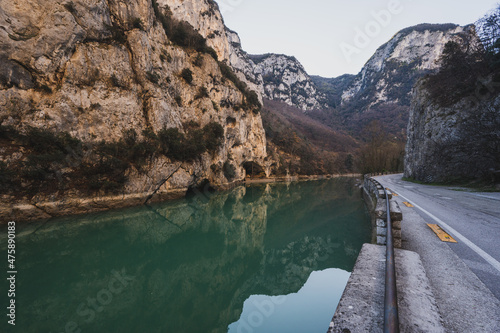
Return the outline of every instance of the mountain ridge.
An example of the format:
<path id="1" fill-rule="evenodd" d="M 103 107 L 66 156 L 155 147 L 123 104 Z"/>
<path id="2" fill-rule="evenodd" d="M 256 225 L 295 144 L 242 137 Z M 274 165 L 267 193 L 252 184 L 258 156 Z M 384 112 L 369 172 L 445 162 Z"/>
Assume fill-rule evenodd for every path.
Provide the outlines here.
<path id="1" fill-rule="evenodd" d="M 412 89 L 418 79 L 434 72 L 440 68 L 439 59 L 447 42 L 462 38 L 472 43 L 477 42 L 478 38 L 472 25 L 463 27 L 453 24 L 422 24 L 406 28 L 398 32 L 386 43 L 379 47 L 356 76 L 346 75 L 330 79 L 318 77 L 313 78 L 322 92 L 328 94 L 330 105 L 335 106 L 341 119 L 332 119 L 327 112 L 314 112 L 312 116 L 327 123 L 335 123 L 342 122 L 346 124 L 350 133 L 358 133 L 372 121 L 380 119 L 388 123 L 384 128 L 399 137 L 404 137 L 408 120 Z"/>

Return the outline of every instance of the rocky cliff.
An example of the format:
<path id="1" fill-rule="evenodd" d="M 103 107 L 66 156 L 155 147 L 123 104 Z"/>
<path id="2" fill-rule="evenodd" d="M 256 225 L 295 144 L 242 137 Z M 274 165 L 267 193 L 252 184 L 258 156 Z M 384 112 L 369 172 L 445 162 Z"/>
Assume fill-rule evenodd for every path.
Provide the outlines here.
<path id="1" fill-rule="evenodd" d="M 426 182 L 447 182 L 461 180 L 482 179 L 490 182 L 495 170 L 500 170 L 500 94 L 496 93 L 483 96 L 479 94 L 466 96 L 451 105 L 441 106 L 430 95 L 426 83 L 422 81 L 416 86 L 413 96 L 408 127 L 408 137 L 405 160 L 405 176 Z"/>
<path id="2" fill-rule="evenodd" d="M 326 100 L 324 95 L 318 92 L 314 84 L 300 62 L 293 57 L 275 54 L 257 55 L 249 55 L 243 50 L 238 34 L 225 26 L 217 4 L 211 0 L 194 1 L 174 0 L 158 0 L 160 4 L 164 2 L 169 6 L 175 16 L 190 23 L 207 40 L 207 44 L 217 52 L 218 58 L 234 68 L 237 75 L 243 81 L 253 90 L 258 91 L 261 103 L 262 97 L 272 100 L 281 101 L 304 110 L 309 110 L 324 107 Z"/>
<path id="3" fill-rule="evenodd" d="M 411 89 L 418 78 L 439 68 L 439 59 L 447 42 L 456 38 L 457 34 L 469 34 L 471 38 L 477 38 L 473 26 L 463 27 L 451 24 L 439 25 L 424 24 L 413 27 L 407 28 L 399 32 L 387 43 L 381 46 L 365 65 L 354 81 L 342 94 L 342 103 L 345 104 L 351 101 L 360 99 L 365 102 L 365 109 L 380 103 L 398 103 L 409 106 L 411 95 Z"/>
<path id="4" fill-rule="evenodd" d="M 255 94 L 217 57 L 235 65 L 235 37 L 224 27 L 217 7 L 214 2 L 146 0 L 119 1 L 59 0 L 39 0 L 29 4 L 3 3 L 0 9 L 0 126 L 0 168 L 2 172 L 0 179 L 4 216 L 15 211 L 11 203 L 22 201 L 32 206 L 48 200 L 63 200 L 58 203 L 83 197 L 96 198 L 106 194 L 133 195 L 136 201 L 144 201 L 154 195 L 183 191 L 204 181 L 219 185 L 245 178 L 244 164 L 250 162 L 259 164 L 266 170 L 266 140 Z M 207 42 L 185 21 L 188 17 L 201 32 L 213 31 L 207 36 Z M 104 203 L 94 204 L 90 201 L 89 210 L 106 208 Z M 200 4 L 207 7 L 202 12 Z"/>
<path id="5" fill-rule="evenodd" d="M 412 88 L 419 79 L 427 74 L 435 72 L 440 66 L 438 60 L 447 42 L 459 38 L 464 38 L 471 41 L 477 40 L 474 27 L 470 26 L 464 27 L 452 24 L 423 24 L 407 28 L 399 32 L 389 41 L 380 47 L 355 77 L 347 75 L 332 79 L 327 79 L 315 77 L 314 80 L 322 93 L 327 94 L 330 105 L 339 110 L 340 121 L 344 122 L 351 131 L 359 132 L 373 120 L 378 120 L 386 124 L 393 135 L 403 138 L 408 119 Z M 338 123 L 339 119 L 332 119 L 330 123 Z"/>
<path id="6" fill-rule="evenodd" d="M 251 58 L 255 64 L 254 72 L 256 76 L 261 76 L 263 80 L 263 96 L 270 100 L 285 102 L 288 105 L 297 107 L 305 111 L 314 109 L 318 109 L 327 107 L 326 97 L 323 93 L 319 92 L 316 86 L 300 62 L 294 57 L 284 55 L 272 54 L 264 55 L 252 55 Z"/>
<path id="7" fill-rule="evenodd" d="M 254 71 L 255 65 L 251 60 L 246 52 L 242 48 L 240 39 L 237 33 L 229 29 L 225 25 L 217 4 L 212 0 L 193 1 L 177 0 L 159 0 L 159 3 L 164 2 L 169 6 L 176 17 L 191 24 L 203 37 L 207 39 L 207 44 L 217 52 L 218 58 L 231 66 L 235 71 L 239 78 L 249 85 L 251 89 L 259 92 L 259 96 L 262 89 L 262 76 Z"/>

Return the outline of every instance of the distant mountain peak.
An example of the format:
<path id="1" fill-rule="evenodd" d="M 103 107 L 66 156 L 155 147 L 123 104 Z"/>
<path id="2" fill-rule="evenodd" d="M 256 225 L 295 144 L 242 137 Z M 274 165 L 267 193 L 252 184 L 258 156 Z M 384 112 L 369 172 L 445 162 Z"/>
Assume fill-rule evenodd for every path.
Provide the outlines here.
<path id="1" fill-rule="evenodd" d="M 271 53 L 262 55 L 250 55 L 250 59 L 255 63 L 255 67 L 254 71 L 255 75 L 263 76 L 263 96 L 270 100 L 281 101 L 291 106 L 295 106 L 304 111 L 323 108 L 327 108 L 327 100 L 325 95 L 319 92 L 313 81 L 300 62 L 295 57 L 281 54 L 274 54 Z"/>
<path id="2" fill-rule="evenodd" d="M 469 34 L 472 39 L 475 33 L 471 25 L 463 27 L 455 24 L 420 24 L 399 31 L 393 38 L 378 48 L 374 55 L 370 58 L 349 88 L 344 91 L 341 101 L 344 105 L 350 101 L 358 99 L 370 100 L 364 108 L 368 108 L 379 102 L 401 102 L 408 106 L 411 89 L 418 78 L 439 68 L 439 59 L 446 43 L 454 39 L 459 34 Z"/>

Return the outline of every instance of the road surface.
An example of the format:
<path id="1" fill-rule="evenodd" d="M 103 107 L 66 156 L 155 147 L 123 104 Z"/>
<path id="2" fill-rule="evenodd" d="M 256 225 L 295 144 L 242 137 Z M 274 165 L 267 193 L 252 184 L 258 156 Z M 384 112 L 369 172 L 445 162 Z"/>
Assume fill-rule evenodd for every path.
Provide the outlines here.
<path id="1" fill-rule="evenodd" d="M 402 180 L 402 174 L 376 177 L 381 184 L 397 194 L 402 201 L 408 201 L 415 206 L 415 210 L 427 223 L 438 224 L 447 232 L 459 242 L 457 243 L 446 243 L 456 254 L 477 276 L 496 297 L 500 300 L 500 193 L 477 193 L 463 188 L 425 185 L 417 184 Z"/>

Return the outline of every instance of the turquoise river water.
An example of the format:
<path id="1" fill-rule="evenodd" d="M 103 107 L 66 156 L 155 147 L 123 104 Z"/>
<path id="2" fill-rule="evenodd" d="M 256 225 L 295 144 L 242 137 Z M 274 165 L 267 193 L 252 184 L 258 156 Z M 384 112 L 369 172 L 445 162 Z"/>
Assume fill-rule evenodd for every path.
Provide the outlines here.
<path id="1" fill-rule="evenodd" d="M 372 238 L 370 219 L 353 179 L 336 179 L 285 184 L 263 184 L 237 187 L 230 191 L 195 195 L 182 199 L 154 205 L 27 223 L 16 221 L 16 327 L 7 324 L 7 282 L 4 278 L 0 297 L 4 311 L 1 332 L 75 332 L 122 332 L 295 333 L 326 332 L 361 247 Z M 7 254 L 7 227 L 1 226 L 1 252 Z"/>

